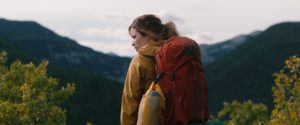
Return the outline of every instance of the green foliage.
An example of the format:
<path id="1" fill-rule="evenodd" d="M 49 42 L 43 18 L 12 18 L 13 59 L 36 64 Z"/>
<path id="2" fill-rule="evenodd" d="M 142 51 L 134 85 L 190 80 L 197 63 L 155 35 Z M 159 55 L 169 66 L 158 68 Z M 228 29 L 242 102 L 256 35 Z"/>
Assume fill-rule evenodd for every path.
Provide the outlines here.
<path id="1" fill-rule="evenodd" d="M 218 117 L 221 119 L 228 118 L 230 119 L 226 121 L 225 119 L 224 124 L 226 125 L 263 125 L 267 123 L 268 119 L 268 110 L 266 106 L 266 105 L 259 103 L 261 104 L 256 104 L 251 101 L 247 101 L 243 103 L 240 103 L 236 101 L 231 102 L 233 103 L 229 103 L 225 102 L 224 104 L 224 108 L 218 113 Z"/>
<path id="2" fill-rule="evenodd" d="M 87 122 L 86 125 L 94 125 L 90 122 Z"/>
<path id="3" fill-rule="evenodd" d="M 59 125 L 61 124 L 65 124 L 66 120 L 66 111 L 59 107 L 75 90 L 75 84 L 67 84 L 67 86 L 62 88 L 58 87 L 59 83 L 58 79 L 53 78 L 48 76 L 46 70 L 48 63 L 47 61 L 43 61 L 42 63 L 37 66 L 31 63 L 27 64 L 23 64 L 19 61 L 15 61 L 10 67 L 6 67 L 4 64 L 6 60 L 6 52 L 2 52 L 0 55 L 0 124 L 9 125 L 29 125 L 55 124 Z"/>
<path id="4" fill-rule="evenodd" d="M 285 61 L 285 65 L 284 69 L 274 74 L 275 78 L 275 84 L 272 89 L 274 98 L 274 108 L 272 112 L 271 117 L 270 123 L 273 125 L 280 125 L 284 124 L 289 125 L 299 125 L 300 123 L 300 112 L 299 114 L 300 108 L 300 76 L 299 78 L 300 72 L 300 58 L 295 56 L 294 56 Z"/>
<path id="5" fill-rule="evenodd" d="M 275 78 L 275 84 L 272 88 L 274 99 L 274 108 L 268 120 L 268 116 L 267 107 L 263 104 L 254 104 L 250 101 L 246 102 L 242 104 L 236 101 L 230 103 L 224 102 L 224 107 L 219 113 L 217 117 L 230 120 L 224 121 L 224 125 L 263 125 L 267 124 L 272 125 L 300 125 L 300 113 L 299 115 L 300 107 L 300 57 L 293 56 L 286 60 L 284 69 L 279 71 L 274 74 Z"/>

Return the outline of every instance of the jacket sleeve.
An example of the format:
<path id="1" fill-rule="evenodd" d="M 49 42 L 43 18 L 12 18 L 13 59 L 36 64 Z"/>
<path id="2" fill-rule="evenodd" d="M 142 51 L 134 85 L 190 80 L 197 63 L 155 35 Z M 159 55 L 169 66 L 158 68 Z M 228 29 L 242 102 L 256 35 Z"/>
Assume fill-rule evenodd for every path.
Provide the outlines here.
<path id="1" fill-rule="evenodd" d="M 134 57 L 131 62 L 129 67 L 128 70 L 124 86 L 122 98 L 121 111 L 121 125 L 136 125 L 137 121 L 138 112 L 139 104 L 143 94 L 144 88 L 143 84 L 140 82 L 145 82 L 141 79 L 143 79 L 143 76 L 141 67 L 140 62 L 138 57 Z"/>

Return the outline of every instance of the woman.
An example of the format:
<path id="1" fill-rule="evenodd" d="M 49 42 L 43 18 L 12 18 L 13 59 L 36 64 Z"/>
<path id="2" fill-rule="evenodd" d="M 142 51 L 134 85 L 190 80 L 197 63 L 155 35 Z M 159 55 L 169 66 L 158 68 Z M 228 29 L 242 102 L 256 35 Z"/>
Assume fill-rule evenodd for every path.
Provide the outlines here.
<path id="1" fill-rule="evenodd" d="M 137 55 L 134 56 L 130 64 L 126 78 L 123 91 L 121 111 L 121 125 L 136 125 L 137 121 L 138 109 L 142 96 L 155 78 L 154 57 L 154 53 L 157 48 L 166 40 L 173 36 L 177 36 L 178 34 L 175 27 L 174 23 L 170 22 L 163 24 L 159 18 L 154 15 L 143 15 L 135 19 L 128 29 L 129 33 L 133 40 L 132 45 L 137 51 Z"/>

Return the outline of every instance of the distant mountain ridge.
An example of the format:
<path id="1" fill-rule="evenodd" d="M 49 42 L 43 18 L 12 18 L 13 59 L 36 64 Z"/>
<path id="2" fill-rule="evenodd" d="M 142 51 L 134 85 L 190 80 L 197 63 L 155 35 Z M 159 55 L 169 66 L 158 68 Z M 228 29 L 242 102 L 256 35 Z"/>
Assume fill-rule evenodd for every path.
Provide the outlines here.
<path id="1" fill-rule="evenodd" d="M 233 38 L 219 43 L 207 45 L 208 44 L 204 44 L 200 45 L 201 51 L 201 58 L 204 65 L 206 65 L 215 61 L 225 56 L 235 49 L 240 45 L 241 45 L 246 42 L 251 38 L 256 36 L 260 34 L 263 31 L 255 31 L 251 33 L 246 35 L 240 35 Z"/>
<path id="2" fill-rule="evenodd" d="M 27 21 L 11 21 L 0 19 L 0 33 L 6 36 L 15 42 L 16 46 L 23 49 L 23 51 L 35 57 L 39 60 L 48 59 L 50 62 L 63 67 L 76 68 L 84 70 L 92 71 L 93 73 L 100 74 L 104 76 L 118 81 L 122 81 L 127 71 L 127 68 L 130 62 L 130 58 L 114 56 L 95 51 L 89 48 L 80 45 L 75 41 L 68 38 L 59 36 L 59 35 L 35 22 Z"/>
<path id="3" fill-rule="evenodd" d="M 231 52 L 217 61 L 209 64 L 205 67 L 206 71 L 207 79 L 210 91 L 209 92 L 210 110 L 215 114 L 221 107 L 223 101 L 229 101 L 236 100 L 243 101 L 251 99 L 255 102 L 262 102 L 266 104 L 270 107 L 272 107 L 272 98 L 271 87 L 274 83 L 274 79 L 273 74 L 283 68 L 284 60 L 291 56 L 300 54 L 300 22 L 287 22 L 274 25 L 270 27 L 256 36 L 249 39 Z"/>

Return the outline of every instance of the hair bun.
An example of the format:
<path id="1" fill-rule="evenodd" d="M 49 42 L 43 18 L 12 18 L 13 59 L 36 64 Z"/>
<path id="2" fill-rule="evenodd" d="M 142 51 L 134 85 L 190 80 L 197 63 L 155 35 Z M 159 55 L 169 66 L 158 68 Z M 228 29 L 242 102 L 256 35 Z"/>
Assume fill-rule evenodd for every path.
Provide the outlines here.
<path id="1" fill-rule="evenodd" d="M 168 32 L 168 35 L 171 36 L 178 36 L 178 35 L 175 23 L 174 23 L 171 21 L 168 22 L 163 25 L 166 27 L 166 28 Z"/>

